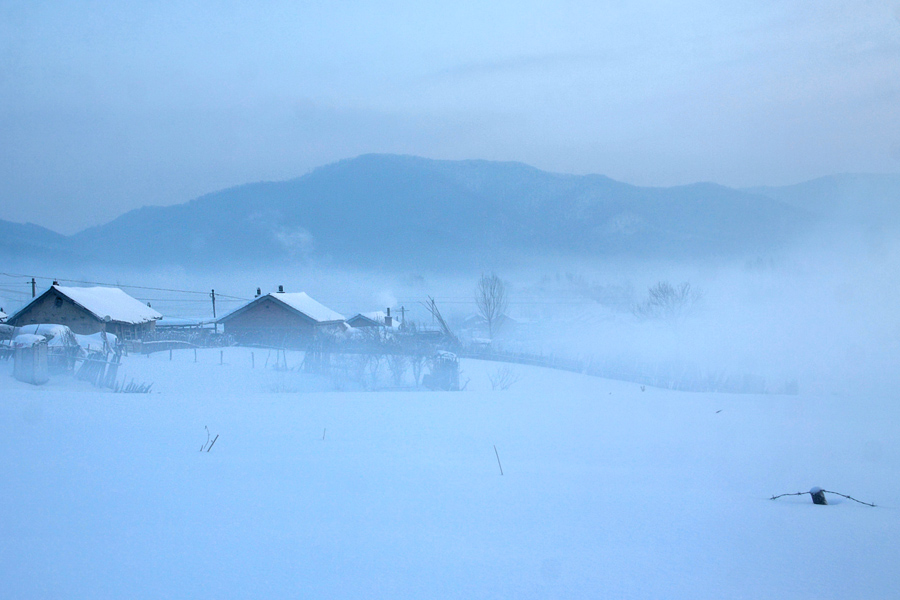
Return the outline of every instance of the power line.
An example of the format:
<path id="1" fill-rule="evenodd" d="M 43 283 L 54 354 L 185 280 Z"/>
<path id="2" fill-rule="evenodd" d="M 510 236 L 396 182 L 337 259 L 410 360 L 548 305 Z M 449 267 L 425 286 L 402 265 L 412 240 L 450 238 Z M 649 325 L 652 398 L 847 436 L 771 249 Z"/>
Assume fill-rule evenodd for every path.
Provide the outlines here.
<path id="1" fill-rule="evenodd" d="M 142 297 L 142 301 L 160 302 L 183 303 L 208 303 L 207 299 L 198 299 L 190 298 L 186 299 L 182 298 L 156 298 Z M 238 298 L 233 300 L 229 300 L 226 302 L 239 302 Z M 219 299 L 219 295 L 217 292 L 216 297 L 218 303 Z"/>
<path id="2" fill-rule="evenodd" d="M 184 290 L 168 288 L 161 288 L 115 283 L 78 280 L 48 277 L 34 275 L 14 274 L 4 272 L 0 272 L 0 275 L 16 278 L 22 277 L 26 278 L 45 279 L 49 279 L 55 281 L 60 281 L 93 285 L 98 285 L 114 287 L 121 287 L 154 291 L 163 291 L 167 292 L 208 295 L 210 293 L 191 290 Z M 250 300 L 247 298 L 238 297 L 216 293 L 217 297 L 243 301 Z"/>
<path id="3" fill-rule="evenodd" d="M 19 295 L 24 296 L 30 296 L 30 293 L 26 291 L 16 290 L 3 287 L 0 287 L 0 291 L 11 294 Z"/>
<path id="4" fill-rule="evenodd" d="M 78 280 L 31 275 L 0 272 L 0 275 L 13 278 L 26 278 L 45 279 L 65 282 L 145 290 L 209 296 L 209 291 L 184 290 L 172 288 L 163 288 L 104 282 Z M 597 301 L 586 299 L 581 300 L 511 300 L 509 305 L 547 305 L 551 306 L 598 305 Z M 447 297 L 435 297 L 435 300 L 443 304 L 452 304 L 471 305 L 475 303 L 474 299 L 457 296 L 449 296 Z M 205 302 L 206 299 L 187 300 L 148 298 L 147 301 L 156 302 Z M 248 298 L 240 297 L 222 294 L 217 292 L 216 299 L 224 299 L 243 302 L 251 300 Z M 415 304 L 419 300 L 411 298 L 396 299 L 396 303 Z M 30 281 L 23 282 L 10 282 L 5 285 L 17 285 L 30 286 Z M 27 292 L 20 292 L 16 290 L 4 289 L 10 293 L 28 295 Z M 342 302 L 334 302 L 335 305 L 355 305 L 358 303 Z"/>

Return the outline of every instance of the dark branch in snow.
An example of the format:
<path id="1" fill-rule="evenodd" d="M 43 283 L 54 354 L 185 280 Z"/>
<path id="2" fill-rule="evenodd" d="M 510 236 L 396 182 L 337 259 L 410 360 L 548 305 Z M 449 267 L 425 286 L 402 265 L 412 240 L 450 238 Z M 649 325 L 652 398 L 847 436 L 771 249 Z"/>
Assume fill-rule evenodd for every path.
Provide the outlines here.
<path id="1" fill-rule="evenodd" d="M 829 490 L 825 490 L 818 488 L 814 488 L 808 492 L 786 493 L 777 495 L 773 495 L 770 499 L 773 500 L 785 496 L 798 496 L 808 494 L 815 495 L 814 490 L 820 492 L 835 494 L 862 504 L 873 507 L 877 506 L 873 503 L 869 503 L 856 499 L 851 496 Z"/>
<path id="2" fill-rule="evenodd" d="M 774 500 L 781 497 L 786 496 L 797 496 L 806 494 L 809 492 L 799 492 L 795 493 L 786 493 L 777 495 L 773 495 L 770 499 L 770 500 Z"/>
<path id="3" fill-rule="evenodd" d="M 854 501 L 868 506 L 874 507 L 877 506 L 873 503 L 869 503 L 858 500 L 848 495 L 842 494 L 837 492 L 826 490 L 822 490 L 825 492 L 838 495 Z"/>

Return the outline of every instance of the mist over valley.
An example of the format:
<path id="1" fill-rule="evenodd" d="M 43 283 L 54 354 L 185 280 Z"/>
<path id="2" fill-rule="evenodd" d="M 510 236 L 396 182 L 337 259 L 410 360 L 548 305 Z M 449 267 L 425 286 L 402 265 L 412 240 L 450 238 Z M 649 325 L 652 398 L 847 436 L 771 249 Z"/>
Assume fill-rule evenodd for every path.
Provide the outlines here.
<path id="1" fill-rule="evenodd" d="M 137 209 L 107 223 L 66 237 L 32 225 L 6 224 L 2 244 L 8 272 L 67 280 L 198 291 L 219 289 L 219 316 L 252 298 L 255 289 L 305 291 L 348 316 L 393 307 L 419 323 L 432 321 L 421 305 L 428 296 L 435 297 L 453 326 L 470 338 L 488 337 L 474 323 L 473 285 L 481 274 L 497 272 L 510 288 L 509 327 L 499 329 L 492 343 L 495 348 L 604 364 L 610 374 L 634 378 L 649 371 L 689 372 L 691 378 L 756 376 L 755 389 L 776 391 L 894 385 L 888 356 L 896 356 L 900 323 L 883 301 L 896 286 L 898 224 L 893 200 L 900 192 L 897 176 L 837 176 L 791 186 L 737 190 L 709 183 L 659 189 L 638 187 L 601 177 L 547 173 L 522 164 L 481 161 L 438 161 L 406 156 L 368 155 L 327 165 L 290 181 L 249 184 L 208 194 L 186 204 Z M 137 290 L 131 293 L 152 302 L 168 317 L 211 319 L 210 304 L 182 294 Z M 651 288 L 661 283 L 692 286 L 692 296 L 677 314 L 639 314 Z M 14 288 L 8 287 L 3 306 L 14 308 L 28 298 L 22 277 Z"/>

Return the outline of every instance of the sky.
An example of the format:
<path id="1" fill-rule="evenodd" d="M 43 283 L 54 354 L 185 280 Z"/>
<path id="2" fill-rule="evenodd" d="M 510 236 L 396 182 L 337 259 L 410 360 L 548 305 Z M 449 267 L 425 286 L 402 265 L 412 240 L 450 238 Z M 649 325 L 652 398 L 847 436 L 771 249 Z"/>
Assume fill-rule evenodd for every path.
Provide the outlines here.
<path id="1" fill-rule="evenodd" d="M 377 2 L 0 2 L 0 220 L 36 223 L 67 234 L 108 221 L 135 207 L 181 203 L 208 192 L 243 183 L 298 177 L 320 165 L 370 152 L 412 154 L 431 158 L 521 161 L 552 172 L 603 174 L 628 183 L 659 186 L 710 180 L 732 186 L 788 184 L 838 172 L 900 173 L 900 2 L 857 0 L 630 2 Z"/>

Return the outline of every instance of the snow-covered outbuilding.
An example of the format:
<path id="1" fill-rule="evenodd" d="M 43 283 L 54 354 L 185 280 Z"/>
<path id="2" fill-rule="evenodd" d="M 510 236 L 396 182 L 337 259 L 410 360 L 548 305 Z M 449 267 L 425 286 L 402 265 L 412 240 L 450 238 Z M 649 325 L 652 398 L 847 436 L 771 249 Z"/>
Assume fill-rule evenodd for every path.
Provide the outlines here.
<path id="1" fill-rule="evenodd" d="M 59 324 L 31 324 L 17 328 L 15 339 L 24 338 L 30 339 L 30 336 L 40 336 L 45 340 L 47 347 L 47 358 L 48 366 L 51 371 L 61 371 L 72 370 L 78 357 L 82 354 L 82 349 L 76 335 L 68 326 Z M 107 334 L 94 334 L 98 336 Z"/>
<path id="2" fill-rule="evenodd" d="M 115 335 L 122 339 L 139 339 L 155 329 L 155 322 L 163 317 L 160 313 L 117 288 L 103 287 L 69 287 L 54 284 L 49 288 L 7 319 L 8 324 L 20 327 L 31 324 L 53 324 L 66 325 L 76 334 L 86 335 L 104 331 Z"/>
<path id="3" fill-rule="evenodd" d="M 267 294 L 259 297 L 218 320 L 223 325 L 225 333 L 232 335 L 242 343 L 262 344 L 282 347 L 289 346 L 293 347 L 306 345 L 318 331 L 323 329 L 340 330 L 345 329 L 345 321 L 342 315 L 318 302 L 305 293 L 285 293 L 279 285 L 279 292 Z"/>

